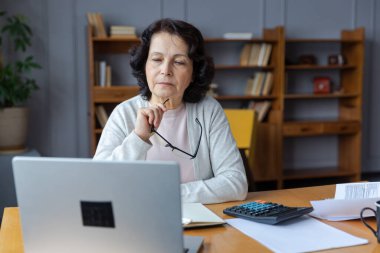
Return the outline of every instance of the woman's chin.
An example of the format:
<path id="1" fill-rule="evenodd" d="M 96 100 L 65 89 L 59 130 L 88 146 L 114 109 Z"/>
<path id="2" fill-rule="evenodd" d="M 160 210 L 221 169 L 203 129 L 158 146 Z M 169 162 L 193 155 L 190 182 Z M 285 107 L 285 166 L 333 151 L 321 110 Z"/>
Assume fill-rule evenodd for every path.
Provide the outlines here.
<path id="1" fill-rule="evenodd" d="M 159 93 L 155 93 L 155 95 L 157 98 L 164 99 L 168 98 L 173 97 L 176 95 L 174 92 L 157 92 Z"/>

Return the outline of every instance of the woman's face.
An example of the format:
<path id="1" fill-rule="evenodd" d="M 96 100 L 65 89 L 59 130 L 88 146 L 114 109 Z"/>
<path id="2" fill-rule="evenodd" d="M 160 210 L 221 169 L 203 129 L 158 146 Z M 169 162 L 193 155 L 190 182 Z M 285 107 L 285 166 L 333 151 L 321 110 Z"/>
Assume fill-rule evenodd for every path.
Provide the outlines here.
<path id="1" fill-rule="evenodd" d="M 188 56 L 188 46 L 179 36 L 170 34 L 166 32 L 159 32 L 152 36 L 147 60 L 145 68 L 146 75 L 149 88 L 152 94 L 151 102 L 156 103 L 162 102 L 169 98 L 169 103 L 174 107 L 178 106 L 182 101 L 183 95 L 185 90 L 189 85 L 192 80 L 193 66 L 193 62 Z"/>

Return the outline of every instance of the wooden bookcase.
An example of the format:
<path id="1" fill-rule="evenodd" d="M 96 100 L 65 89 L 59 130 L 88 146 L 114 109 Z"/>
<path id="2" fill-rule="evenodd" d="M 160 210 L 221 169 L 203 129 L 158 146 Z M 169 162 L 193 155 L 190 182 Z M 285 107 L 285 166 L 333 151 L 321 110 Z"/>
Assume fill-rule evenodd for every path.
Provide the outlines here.
<path id="1" fill-rule="evenodd" d="M 113 38 L 109 37 L 105 38 L 92 37 L 92 28 L 89 26 L 87 30 L 88 46 L 88 55 L 89 59 L 88 63 L 89 73 L 89 115 L 90 137 L 90 143 L 91 153 L 94 154 L 102 131 L 102 129 L 95 114 L 96 106 L 103 105 L 109 115 L 115 106 L 121 102 L 138 94 L 139 89 L 136 84 L 120 83 L 122 84 L 113 84 L 109 87 L 101 87 L 95 83 L 95 61 L 100 60 L 104 57 L 111 57 L 117 55 L 127 56 L 130 48 L 140 42 L 139 39 Z M 125 67 L 127 70 L 130 66 L 126 60 Z"/>
<path id="2" fill-rule="evenodd" d="M 216 97 L 224 107 L 244 107 L 251 101 L 271 101 L 271 108 L 264 121 L 258 124 L 257 135 L 257 144 L 255 164 L 251 165 L 256 183 L 272 183 L 278 188 L 286 187 L 287 181 L 301 181 L 305 179 L 320 179 L 324 178 L 341 179 L 348 181 L 355 181 L 360 179 L 361 167 L 361 151 L 362 97 L 364 53 L 364 28 L 347 31 L 341 31 L 341 39 L 285 39 L 285 30 L 282 26 L 271 29 L 264 29 L 262 37 L 248 40 L 213 38 L 205 38 L 207 49 L 227 46 L 227 50 L 221 52 L 228 53 L 228 45 L 237 44 L 242 48 L 245 43 L 271 43 L 272 49 L 269 65 L 264 67 L 254 66 L 239 66 L 238 60 L 226 63 L 218 60 L 218 51 L 214 56 L 211 49 L 210 55 L 215 58 L 216 78 L 220 75 L 230 75 L 239 77 L 242 82 L 249 72 L 262 71 L 273 72 L 273 88 L 270 94 L 265 96 L 258 96 L 244 95 L 245 83 L 238 83 L 220 78 L 219 89 L 223 89 L 231 85 L 241 86 L 241 93 L 223 93 Z M 109 114 L 118 103 L 138 94 L 138 85 L 131 83 L 124 83 L 114 84 L 110 87 L 100 87 L 95 84 L 95 61 L 104 56 L 127 55 L 130 48 L 138 43 L 140 39 L 100 38 L 93 37 L 90 26 L 88 30 L 89 70 L 89 115 L 91 142 L 91 153 L 95 152 L 96 146 L 102 131 L 95 114 L 96 105 L 103 105 Z M 286 140 L 299 139 L 312 137 L 318 139 L 326 136 L 336 136 L 338 157 L 336 166 L 325 168 L 292 168 L 286 166 Z M 344 55 L 347 61 L 345 65 L 337 65 L 331 66 L 326 64 L 308 65 L 286 65 L 286 57 L 295 57 L 287 47 L 301 48 L 311 45 L 326 45 L 335 49 L 332 53 Z M 299 92 L 291 88 L 293 84 L 287 75 L 291 75 L 296 79 L 306 73 L 316 76 L 320 75 L 327 76 L 331 73 L 337 77 L 335 83 L 344 89 L 338 93 L 320 94 L 316 95 L 311 92 Z M 335 118 L 300 119 L 294 118 L 289 108 L 307 103 L 318 104 L 331 103 L 328 101 L 335 101 L 337 113 Z M 239 58 L 240 51 L 232 50 L 235 57 Z M 126 71 L 131 67 L 126 63 Z M 312 82 L 304 85 L 313 85 Z"/>
<path id="3" fill-rule="evenodd" d="M 280 143 L 281 135 L 281 127 L 283 111 L 283 101 L 284 63 L 284 27 L 276 27 L 272 29 L 264 29 L 261 38 L 250 39 L 250 40 L 239 39 L 205 38 L 208 50 L 211 47 L 221 47 L 220 51 L 227 50 L 231 43 L 239 47 L 240 45 L 240 50 L 235 50 L 231 47 L 237 53 L 235 62 L 231 64 L 222 63 L 218 61 L 217 52 L 210 51 L 211 56 L 215 58 L 215 70 L 216 68 L 215 78 L 218 82 L 219 89 L 227 88 L 225 86 L 234 85 L 240 87 L 240 94 L 220 94 L 215 98 L 226 108 L 246 107 L 250 101 L 260 101 L 267 100 L 271 102 L 271 108 L 263 122 L 259 122 L 257 128 L 257 135 L 255 156 L 254 163 L 250 165 L 253 171 L 254 178 L 256 182 L 278 181 L 281 163 L 280 153 L 281 149 Z M 270 43 L 272 47 L 270 58 L 268 66 L 240 66 L 238 59 L 245 43 Z M 262 95 L 256 96 L 244 94 L 244 90 L 248 76 L 259 71 L 273 72 L 273 88 L 269 95 Z M 239 81 L 227 81 L 222 78 L 218 80 L 218 76 L 227 72 L 232 75 L 239 75 L 245 77 Z"/>
<path id="4" fill-rule="evenodd" d="M 311 168 L 288 168 L 284 163 L 280 164 L 283 172 L 278 174 L 278 188 L 286 187 L 286 182 L 308 179 L 331 179 L 343 181 L 355 181 L 360 180 L 361 170 L 361 138 L 363 71 L 364 59 L 364 28 L 359 28 L 354 30 L 342 30 L 340 39 L 285 39 L 286 48 L 285 53 L 287 57 L 292 57 L 292 53 L 298 49 L 305 54 L 305 47 L 312 54 L 313 47 L 317 49 L 315 55 L 322 54 L 325 60 L 315 65 L 285 65 L 285 74 L 294 77 L 285 79 L 284 84 L 284 118 L 282 125 L 281 151 L 285 161 L 285 149 L 284 142 L 290 139 L 321 138 L 331 137 L 336 138 L 337 161 L 335 166 Z M 312 76 L 335 76 L 335 89 L 340 89 L 327 94 L 313 94 L 313 92 L 297 92 L 297 85 L 305 85 L 302 77 L 308 74 Z M 286 110 L 290 108 L 307 107 L 309 103 L 317 106 L 331 103 L 336 106 L 336 112 L 334 117 L 328 116 L 324 117 L 318 113 L 318 117 L 297 118 Z M 328 65 L 326 59 L 328 54 L 341 54 L 347 59 L 343 65 Z M 331 114 L 325 108 L 324 113 Z M 306 85 L 313 86 L 312 81 Z M 297 83 L 297 79 L 302 81 Z M 319 152 L 318 148 L 314 152 Z"/>

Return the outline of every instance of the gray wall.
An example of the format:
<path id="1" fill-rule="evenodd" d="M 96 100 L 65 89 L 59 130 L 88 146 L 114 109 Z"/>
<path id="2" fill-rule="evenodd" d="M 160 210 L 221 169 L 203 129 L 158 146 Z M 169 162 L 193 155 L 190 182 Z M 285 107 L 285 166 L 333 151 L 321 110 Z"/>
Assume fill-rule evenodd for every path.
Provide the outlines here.
<path id="1" fill-rule="evenodd" d="M 162 17 L 172 17 L 186 20 L 196 25 L 206 37 L 219 37 L 226 32 L 251 32 L 256 36 L 261 36 L 262 29 L 280 25 L 285 26 L 288 37 L 328 38 L 338 38 L 341 29 L 352 29 L 363 25 L 366 30 L 366 63 L 365 67 L 363 115 L 364 119 L 363 132 L 363 171 L 380 170 L 380 120 L 375 110 L 380 107 L 380 86 L 376 85 L 380 80 L 380 73 L 376 67 L 380 64 L 380 27 L 375 24 L 380 24 L 380 4 L 375 0 L 222 0 L 134 0 L 122 1 L 118 0 L 98 1 L 69 0 L 65 1 L 51 0 L 21 0 L 17 1 L 3 0 L 0 4 L 0 8 L 12 13 L 22 13 L 28 16 L 35 34 L 32 51 L 44 69 L 35 74 L 41 88 L 30 101 L 31 115 L 29 146 L 35 148 L 44 156 L 83 157 L 89 156 L 89 140 L 87 114 L 88 113 L 87 92 L 88 79 L 86 39 L 85 34 L 86 12 L 102 12 L 107 24 L 130 24 L 136 26 L 138 32 L 155 20 Z M 302 162 L 306 165 L 315 163 L 315 153 L 311 152 Z M 330 151 L 324 154 L 322 148 L 321 156 L 327 164 L 337 159 L 329 155 Z M 287 163 L 294 163 L 290 158 Z M 310 145 L 306 140 L 304 145 Z M 292 155 L 297 154 L 296 149 Z"/>

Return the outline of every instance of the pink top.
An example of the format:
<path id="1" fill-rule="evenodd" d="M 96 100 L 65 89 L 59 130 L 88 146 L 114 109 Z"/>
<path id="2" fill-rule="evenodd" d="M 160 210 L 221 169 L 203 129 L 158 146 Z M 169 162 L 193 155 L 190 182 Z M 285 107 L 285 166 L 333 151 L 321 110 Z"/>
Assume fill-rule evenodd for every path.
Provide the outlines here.
<path id="1" fill-rule="evenodd" d="M 174 146 L 186 152 L 191 154 L 189 146 L 187 127 L 187 117 L 185 104 L 184 103 L 177 108 L 164 113 L 163 118 L 157 131 L 160 134 Z M 190 182 L 195 180 L 193 163 L 189 156 L 185 155 L 177 155 L 172 150 L 170 147 L 165 147 L 165 142 L 158 135 L 154 134 L 150 139 L 153 146 L 147 151 L 147 160 L 177 161 L 180 166 L 181 182 L 183 183 Z"/>

